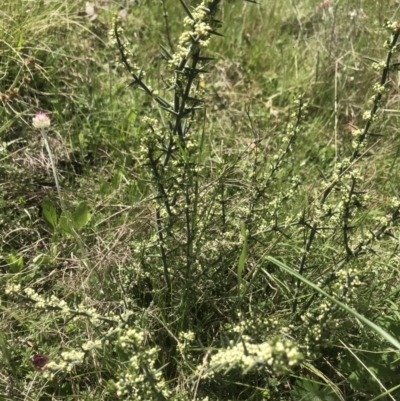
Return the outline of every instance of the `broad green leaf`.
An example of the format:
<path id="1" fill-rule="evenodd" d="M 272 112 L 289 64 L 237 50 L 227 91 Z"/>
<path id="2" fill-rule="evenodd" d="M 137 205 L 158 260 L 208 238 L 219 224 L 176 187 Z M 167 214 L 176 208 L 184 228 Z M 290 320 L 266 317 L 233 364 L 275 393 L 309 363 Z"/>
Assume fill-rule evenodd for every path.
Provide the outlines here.
<path id="1" fill-rule="evenodd" d="M 345 401 L 337 385 L 331 381 L 332 380 L 321 371 L 311 364 L 303 361 L 302 365 L 309 370 L 315 375 L 321 379 L 322 379 L 324 383 L 324 385 L 323 383 L 325 395 L 329 392 L 332 392 L 336 394 L 330 396 L 335 398 L 334 399 L 334 400 L 343 401 Z"/>
<path id="2" fill-rule="evenodd" d="M 309 401 L 340 401 L 340 399 L 329 386 L 322 385 L 314 380 L 310 379 L 306 377 L 303 377 L 298 379 L 292 393 L 296 400 Z"/>
<path id="3" fill-rule="evenodd" d="M 111 180 L 111 184 L 113 188 L 114 189 L 118 189 L 121 181 L 121 173 L 118 171 L 116 171 L 112 177 Z"/>
<path id="4" fill-rule="evenodd" d="M 15 250 L 12 250 L 11 252 L 3 254 L 3 257 L 8 265 L 11 273 L 17 273 L 21 271 L 23 269 L 24 265 L 23 256 L 15 252 Z"/>
<path id="5" fill-rule="evenodd" d="M 112 188 L 111 187 L 110 183 L 109 183 L 101 177 L 99 177 L 100 187 L 99 186 L 99 191 L 100 195 L 104 196 L 108 195 L 111 191 Z"/>
<path id="6" fill-rule="evenodd" d="M 44 218 L 47 223 L 54 229 L 56 228 L 57 224 L 57 214 L 56 209 L 52 202 L 51 202 L 49 198 L 44 198 L 41 204 Z"/>
<path id="7" fill-rule="evenodd" d="M 65 212 L 63 212 L 60 217 L 59 223 L 59 227 L 60 227 L 63 234 L 68 237 L 69 236 L 73 235 L 72 234 L 70 226 L 71 217 L 69 219 Z"/>
<path id="8" fill-rule="evenodd" d="M 89 212 L 89 208 L 86 202 L 81 202 L 77 207 L 73 215 L 73 223 L 75 227 L 79 229 L 85 226 L 89 220 L 91 216 Z"/>
<path id="9" fill-rule="evenodd" d="M 384 328 L 390 333 L 397 338 L 400 338 L 400 320 L 394 318 L 390 316 L 384 314 L 379 317 L 378 316 L 377 323 L 383 328 Z"/>
<path id="10" fill-rule="evenodd" d="M 135 122 L 137 117 L 137 114 L 134 112 L 130 110 L 127 116 L 128 122 L 131 123 Z"/>
<path id="11" fill-rule="evenodd" d="M 32 261 L 32 264 L 37 266 L 41 266 L 49 264 L 51 261 L 51 259 L 49 255 L 42 253 L 41 253 L 35 257 Z"/>
<path id="12" fill-rule="evenodd" d="M 395 368 L 398 364 L 397 360 L 398 356 L 393 350 L 388 350 L 385 343 L 380 344 L 376 341 L 367 339 L 363 344 L 363 350 L 346 350 L 346 352 L 342 357 L 340 363 L 341 372 L 346 376 L 351 387 L 358 391 L 367 391 L 373 394 L 377 395 L 383 391 L 385 385 L 389 386 L 392 383 L 398 382 L 397 375 Z M 381 381 L 381 385 L 377 384 L 377 380 Z"/>
<path id="13" fill-rule="evenodd" d="M 81 148 L 82 147 L 85 145 L 85 137 L 83 133 L 79 133 L 78 137 Z"/>

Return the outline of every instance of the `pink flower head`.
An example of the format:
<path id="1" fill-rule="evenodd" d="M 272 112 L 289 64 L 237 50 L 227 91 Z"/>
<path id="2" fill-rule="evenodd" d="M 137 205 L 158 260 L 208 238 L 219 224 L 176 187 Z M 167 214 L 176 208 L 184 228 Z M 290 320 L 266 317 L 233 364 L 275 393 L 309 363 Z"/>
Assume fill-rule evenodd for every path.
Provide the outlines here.
<path id="1" fill-rule="evenodd" d="M 34 128 L 38 129 L 49 128 L 50 126 L 50 119 L 44 112 L 40 111 L 36 113 L 35 117 L 33 117 L 32 123 Z"/>
<path id="2" fill-rule="evenodd" d="M 316 6 L 317 11 L 318 10 L 321 10 L 329 6 L 330 2 L 330 0 L 324 0 Z"/>

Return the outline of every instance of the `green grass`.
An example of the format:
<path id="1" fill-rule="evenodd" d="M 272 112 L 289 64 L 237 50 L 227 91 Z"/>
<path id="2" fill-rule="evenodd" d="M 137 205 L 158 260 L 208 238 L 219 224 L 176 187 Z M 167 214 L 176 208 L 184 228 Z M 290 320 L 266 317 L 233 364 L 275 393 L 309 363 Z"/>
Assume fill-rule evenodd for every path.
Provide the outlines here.
<path id="1" fill-rule="evenodd" d="M 199 1 L 186 1 L 187 9 L 224 36 L 212 35 L 208 46 L 201 45 L 211 35 L 202 30 L 185 62 L 163 60 L 177 53 L 180 35 L 191 27 L 182 22 L 188 14 L 180 2 L 165 0 L 152 4 L 142 1 L 127 4 L 116 44 L 114 18 L 121 4 L 111 1 L 98 1 L 94 13 L 84 2 L 59 0 L 36 2 L 6 0 L 1 12 L 0 49 L 0 306 L 0 399 L 11 400 L 306 400 L 395 400 L 400 397 L 399 378 L 399 180 L 398 155 L 399 89 L 397 71 L 376 70 L 371 60 L 386 61 L 385 40 L 396 44 L 398 31 L 383 28 L 386 18 L 395 23 L 399 10 L 391 1 L 337 1 L 322 9 L 313 1 L 222 1 L 213 18 L 194 13 Z M 47 133 L 52 162 L 40 131 L 32 127 L 32 117 L 41 109 L 52 119 Z M 382 76 L 387 81 L 385 91 L 371 102 Z M 36 370 L 31 357 L 45 355 L 45 367 Z M 373 109 L 372 123 L 362 115 Z M 55 185 L 53 171 L 60 181 L 60 195 Z M 395 50 L 389 65 L 398 63 Z"/>

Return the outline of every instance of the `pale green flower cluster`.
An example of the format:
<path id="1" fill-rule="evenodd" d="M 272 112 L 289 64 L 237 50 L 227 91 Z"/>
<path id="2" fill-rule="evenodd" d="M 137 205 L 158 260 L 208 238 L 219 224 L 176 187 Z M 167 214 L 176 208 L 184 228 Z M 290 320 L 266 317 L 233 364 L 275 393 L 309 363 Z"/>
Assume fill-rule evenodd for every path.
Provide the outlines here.
<path id="1" fill-rule="evenodd" d="M 388 87 L 384 85 L 378 84 L 380 83 L 375 83 L 373 86 L 373 91 L 376 93 L 382 94 L 388 91 Z"/>
<path id="2" fill-rule="evenodd" d="M 123 369 L 117 375 L 119 379 L 114 385 L 117 395 L 127 400 L 147 400 L 154 399 L 156 392 L 166 399 L 170 398 L 170 393 L 162 376 L 162 371 L 155 368 L 155 364 L 158 353 L 158 348 L 143 348 L 144 334 L 139 328 L 129 328 L 128 330 L 122 331 L 120 336 L 117 341 L 117 345 L 123 350 L 131 355 L 127 363 L 123 364 Z"/>
<path id="3" fill-rule="evenodd" d="M 179 336 L 180 339 L 189 342 L 193 342 L 195 338 L 195 333 L 191 331 L 187 331 L 189 332 L 181 332 Z"/>
<path id="4" fill-rule="evenodd" d="M 400 206 L 400 201 L 397 197 L 393 197 L 391 201 L 391 203 L 392 207 L 397 208 L 399 208 Z"/>
<path id="5" fill-rule="evenodd" d="M 143 79 L 146 75 L 146 72 L 141 69 L 134 61 L 134 55 L 132 51 L 129 47 L 132 44 L 128 41 L 124 42 L 126 43 L 121 42 L 119 44 L 124 53 L 126 58 L 126 62 L 127 62 L 130 68 L 130 72 L 138 74 L 140 71 L 140 75 Z M 117 48 L 118 43 L 116 35 L 114 28 L 116 25 L 117 35 L 120 37 L 122 37 L 124 30 L 120 24 L 121 20 L 117 17 L 113 19 L 112 24 L 113 28 L 109 30 L 108 35 L 110 45 Z M 115 65 L 119 67 L 123 67 L 123 63 L 119 59 L 115 61 Z"/>
<path id="6" fill-rule="evenodd" d="M 381 216 L 376 218 L 376 219 L 380 225 L 385 226 L 389 226 L 391 223 L 391 216 L 389 215 L 384 215 L 386 216 Z"/>
<path id="7" fill-rule="evenodd" d="M 350 158 L 346 157 L 348 158 L 344 158 L 340 161 L 337 161 L 335 165 L 335 171 L 337 175 L 341 175 L 340 174 L 351 166 L 351 162 Z"/>
<path id="8" fill-rule="evenodd" d="M 301 362 L 302 356 L 297 347 L 291 340 L 282 339 L 278 338 L 273 340 L 257 344 L 253 344 L 249 336 L 243 335 L 240 341 L 236 343 L 231 341 L 229 347 L 225 349 L 221 349 L 215 354 L 211 356 L 208 367 L 202 377 L 212 377 L 216 372 L 225 371 L 229 369 L 236 368 L 240 369 L 244 374 L 253 369 L 258 369 L 264 367 L 271 369 L 276 373 L 283 373 Z M 205 369 L 202 365 L 201 369 Z"/>
<path id="9" fill-rule="evenodd" d="M 335 333 L 340 324 L 338 320 L 334 318 L 332 308 L 326 301 L 322 301 L 318 306 L 318 309 L 314 311 L 308 311 L 301 316 L 305 332 L 301 335 L 302 337 L 301 349 L 309 356 L 313 355 L 315 356 L 318 352 L 318 345 L 325 341 L 329 340 L 329 336 Z"/>
<path id="10" fill-rule="evenodd" d="M 162 371 L 155 368 L 158 352 L 158 348 L 144 347 L 145 333 L 137 327 L 127 327 L 123 322 L 99 316 L 94 309 L 79 305 L 72 309 L 64 301 L 52 296 L 46 298 L 40 295 L 33 289 L 28 287 L 22 291 L 25 297 L 34 303 L 34 308 L 55 311 L 59 311 L 68 318 L 82 316 L 88 317 L 92 323 L 97 325 L 101 321 L 105 320 L 114 324 L 118 327 L 110 327 L 100 339 L 89 340 L 79 346 L 79 350 L 70 350 L 61 352 L 60 357 L 46 363 L 43 372 L 45 378 L 51 379 L 59 372 L 70 373 L 78 365 L 83 364 L 88 353 L 98 350 L 105 346 L 110 346 L 112 341 L 113 347 L 118 347 L 129 356 L 128 363 L 121 365 L 122 369 L 116 373 L 118 380 L 114 385 L 118 396 L 124 396 L 128 399 L 135 400 L 146 400 L 153 399 L 155 391 L 161 394 L 167 399 L 170 395 L 162 375 Z M 6 294 L 17 294 L 21 296 L 21 285 L 10 283 L 6 288 Z M 189 332 L 182 334 L 188 341 L 194 339 L 194 333 Z M 131 312 L 127 311 L 123 321 L 128 320 Z M 111 338 L 119 337 L 115 340 Z"/>
<path id="11" fill-rule="evenodd" d="M 85 343 L 81 345 L 82 351 L 73 350 L 61 352 L 61 357 L 58 361 L 52 360 L 47 363 L 43 372 L 44 377 L 49 378 L 53 378 L 57 372 L 63 372 L 68 373 L 72 371 L 74 367 L 83 363 L 87 352 L 96 350 L 102 348 L 102 341 L 98 339 L 94 341 L 90 340 Z"/>
<path id="12" fill-rule="evenodd" d="M 73 351 L 66 351 L 61 353 L 61 359 L 59 362 L 51 361 L 46 364 L 45 369 L 43 373 L 45 377 L 52 378 L 56 372 L 60 371 L 70 373 L 75 366 L 84 363 L 85 353 L 81 351 L 71 350 Z"/>
<path id="13" fill-rule="evenodd" d="M 360 286 L 362 283 L 359 275 L 363 272 L 360 268 L 354 265 L 353 267 L 349 266 L 344 269 L 339 270 L 336 275 L 337 279 L 333 284 L 332 287 L 336 293 L 340 298 L 350 298 L 351 294 L 355 292 L 357 286 Z"/>
<path id="14" fill-rule="evenodd" d="M 190 28 L 190 30 L 183 32 L 178 41 L 178 45 L 176 51 L 169 62 L 174 68 L 180 65 L 182 60 L 187 60 L 190 56 L 197 48 L 199 46 L 203 48 L 209 46 L 212 28 L 210 24 L 211 17 L 207 8 L 208 0 L 205 0 L 190 13 L 193 18 L 187 16 L 184 20 L 184 25 Z"/>
<path id="15" fill-rule="evenodd" d="M 28 299 L 33 303 L 33 308 L 54 311 L 59 311 L 62 315 L 75 318 L 79 316 L 88 317 L 91 323 L 97 325 L 102 320 L 114 323 L 118 323 L 111 314 L 107 317 L 99 315 L 95 309 L 82 304 L 77 305 L 71 308 L 65 301 L 53 295 L 46 297 L 37 293 L 33 288 L 29 287 L 22 290 L 20 284 L 7 283 L 6 290 L 5 289 L 6 294 L 15 294 L 26 297 Z"/>
<path id="16" fill-rule="evenodd" d="M 91 340 L 88 341 L 81 346 L 84 351 L 90 351 L 95 350 L 101 348 L 102 344 L 102 341 L 98 339 L 98 340 L 93 341 Z"/>
<path id="17" fill-rule="evenodd" d="M 353 138 L 352 142 L 352 146 L 353 150 L 358 151 L 363 151 L 366 147 L 367 144 L 365 140 L 363 141 L 360 140 L 363 133 L 363 130 L 359 129 L 357 129 L 352 132 L 352 138 Z"/>
<path id="18" fill-rule="evenodd" d="M 384 25 L 384 28 L 388 30 L 391 34 L 394 34 L 399 31 L 400 27 L 398 22 L 392 22 L 388 20 L 387 20 Z"/>
<path id="19" fill-rule="evenodd" d="M 16 284 L 11 282 L 7 282 L 5 290 L 5 294 L 20 293 L 21 291 L 21 286 L 20 284 Z"/>
<path id="20" fill-rule="evenodd" d="M 196 256 L 200 261 L 205 260 L 210 260 L 215 257 L 216 259 L 220 255 L 222 250 L 226 250 L 231 249 L 236 245 L 241 245 L 241 240 L 236 231 L 232 229 L 228 229 L 224 233 L 217 229 L 205 242 L 203 238 L 199 242 L 195 241 L 194 245 L 194 251 L 196 252 Z M 204 225 L 200 224 L 200 228 Z"/>
<path id="21" fill-rule="evenodd" d="M 191 343 L 193 343 L 193 342 L 195 338 L 195 333 L 191 331 L 187 331 L 189 332 L 183 332 L 179 333 L 179 340 L 180 340 L 177 345 L 179 350 L 182 354 L 188 352 L 188 349 Z"/>
<path id="22" fill-rule="evenodd" d="M 141 137 L 140 152 L 143 158 L 147 160 L 149 150 L 161 149 L 163 138 L 164 140 L 164 134 L 161 126 L 158 120 L 145 116 L 142 121 L 146 125 L 149 127 L 146 131 Z"/>
<path id="23" fill-rule="evenodd" d="M 118 341 L 120 346 L 123 348 L 126 348 L 132 345 L 137 345 L 141 344 L 144 338 L 143 332 L 137 329 L 128 329 L 125 333 L 120 336 Z"/>
<path id="24" fill-rule="evenodd" d="M 108 35 L 110 42 L 111 45 L 117 46 L 117 40 L 114 29 L 112 28 L 108 31 Z M 112 26 L 114 27 L 119 21 L 118 17 L 114 17 L 112 22 Z M 123 30 L 121 26 L 117 26 L 119 27 L 117 29 L 119 34 L 123 34 Z"/>
<path id="25" fill-rule="evenodd" d="M 371 121 L 372 120 L 372 116 L 371 111 L 365 111 L 363 114 L 363 120 L 367 121 Z"/>
<path id="26" fill-rule="evenodd" d="M 372 65 L 372 69 L 376 71 L 383 71 L 386 67 L 386 63 L 383 61 L 378 63 L 376 62 L 375 61 Z"/>

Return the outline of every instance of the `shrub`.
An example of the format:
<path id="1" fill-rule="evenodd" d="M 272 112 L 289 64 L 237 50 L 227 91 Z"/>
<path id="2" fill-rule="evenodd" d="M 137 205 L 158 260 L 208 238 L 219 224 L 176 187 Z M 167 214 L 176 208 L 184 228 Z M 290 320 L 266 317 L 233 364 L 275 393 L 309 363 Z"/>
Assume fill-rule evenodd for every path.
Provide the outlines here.
<path id="1" fill-rule="evenodd" d="M 162 2 L 169 46 L 161 46 L 166 66 L 156 90 L 153 76 L 140 66 L 121 19 L 115 19 L 109 35 L 120 56 L 113 73 L 120 74 L 123 66 L 130 77 L 126 85 L 143 104 L 144 115 L 133 118 L 133 134 L 104 179 L 87 174 L 78 196 L 64 190 L 58 181 L 59 170 L 48 141 L 49 121 L 39 126 L 45 115 L 39 113 L 33 123 L 43 134 L 58 194 L 45 197 L 41 203 L 47 249 L 25 264 L 21 250 L 3 249 L 5 267 L 4 323 L 7 333 L 0 339 L 10 383 L 3 392 L 14 399 L 74 399 L 216 400 L 319 399 L 323 400 L 366 399 L 384 394 L 392 399 L 399 394 L 397 364 L 399 326 L 397 316 L 397 228 L 400 204 L 395 185 L 391 195 L 383 179 L 375 183 L 373 173 L 380 161 L 376 154 L 382 143 L 384 102 L 391 89 L 390 76 L 398 67 L 393 58 L 400 32 L 398 24 L 387 22 L 386 60 L 372 62 L 372 69 L 381 75 L 358 127 L 351 128 L 351 139 L 335 136 L 334 152 L 320 149 L 320 160 L 307 156 L 319 104 L 307 102 L 307 94 L 281 96 L 292 103 L 285 117 L 257 117 L 249 107 L 243 111 L 248 123 L 238 122 L 238 128 L 249 133 L 241 141 L 227 134 L 225 145 L 214 128 L 224 101 L 207 89 L 207 74 L 215 63 L 207 50 L 216 37 L 221 36 L 220 0 L 205 0 L 194 8 L 181 1 L 184 12 L 184 31 L 176 42 L 172 41 L 166 4 Z M 30 336 L 34 338 L 32 363 L 37 373 L 27 375 Z M 317 28 L 317 14 L 329 6 L 325 1 L 308 17 L 310 26 Z M 108 198 L 126 204 L 122 218 L 111 202 L 106 208 Z M 301 33 L 301 21 L 294 34 Z"/>

